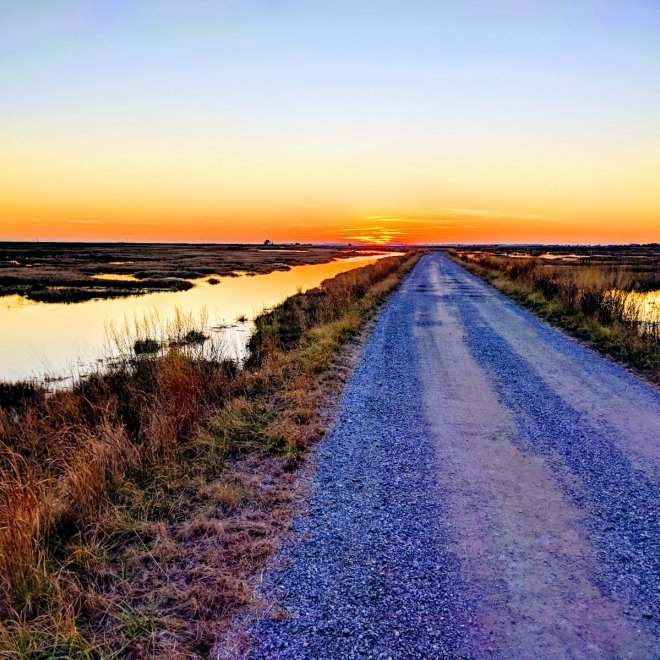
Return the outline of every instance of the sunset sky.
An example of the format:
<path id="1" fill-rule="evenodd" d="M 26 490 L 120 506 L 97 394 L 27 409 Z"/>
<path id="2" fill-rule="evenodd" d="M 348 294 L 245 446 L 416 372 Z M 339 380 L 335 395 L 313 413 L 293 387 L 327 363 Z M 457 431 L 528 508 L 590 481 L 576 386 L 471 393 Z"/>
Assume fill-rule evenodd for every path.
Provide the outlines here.
<path id="1" fill-rule="evenodd" d="M 514 0 L 470 1 L 415 0 L 205 1 L 168 0 L 114 1 L 0 0 L 0 239 L 212 241 L 481 242 L 660 242 L 660 3 L 656 0 Z"/>

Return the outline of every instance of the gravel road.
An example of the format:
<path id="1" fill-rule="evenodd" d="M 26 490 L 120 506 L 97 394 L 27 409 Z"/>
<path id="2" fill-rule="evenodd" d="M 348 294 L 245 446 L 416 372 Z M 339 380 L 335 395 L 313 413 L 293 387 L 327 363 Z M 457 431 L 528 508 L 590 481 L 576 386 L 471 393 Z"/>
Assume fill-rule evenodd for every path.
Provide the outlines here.
<path id="1" fill-rule="evenodd" d="M 345 393 L 332 431 L 319 448 L 308 507 L 295 523 L 292 539 L 278 554 L 264 581 L 263 594 L 275 602 L 270 615 L 251 628 L 253 658 L 660 658 L 658 612 L 660 577 L 659 489 L 660 393 L 534 317 L 439 253 L 424 256 L 385 307 Z"/>

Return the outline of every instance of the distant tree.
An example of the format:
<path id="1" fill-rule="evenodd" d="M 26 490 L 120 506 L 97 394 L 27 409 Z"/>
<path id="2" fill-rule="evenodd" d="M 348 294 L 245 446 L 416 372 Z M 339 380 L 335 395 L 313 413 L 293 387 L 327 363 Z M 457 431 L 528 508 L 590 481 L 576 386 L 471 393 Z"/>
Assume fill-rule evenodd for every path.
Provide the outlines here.
<path id="1" fill-rule="evenodd" d="M 268 239 L 265 239 L 263 243 L 264 246 L 268 246 L 272 245 L 272 241 Z"/>

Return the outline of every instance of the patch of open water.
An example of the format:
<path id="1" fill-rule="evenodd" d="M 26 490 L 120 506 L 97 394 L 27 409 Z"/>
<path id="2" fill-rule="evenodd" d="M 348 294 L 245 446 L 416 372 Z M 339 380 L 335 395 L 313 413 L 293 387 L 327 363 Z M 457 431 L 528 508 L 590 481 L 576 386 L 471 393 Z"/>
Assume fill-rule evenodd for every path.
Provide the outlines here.
<path id="1" fill-rule="evenodd" d="M 287 270 L 255 275 L 234 277 L 218 276 L 219 284 L 210 284 L 207 278 L 194 281 L 195 286 L 188 291 L 160 292 L 130 297 L 88 301 L 70 304 L 33 302 L 16 295 L 0 298 L 0 380 L 51 379 L 65 384 L 95 368 L 99 363 L 113 357 L 112 331 L 119 331 L 174 323 L 177 316 L 197 320 L 204 325 L 203 330 L 210 337 L 209 344 L 227 357 L 240 360 L 245 357 L 247 341 L 253 329 L 253 319 L 262 311 L 276 305 L 295 293 L 316 287 L 324 280 L 346 271 L 373 263 L 381 258 L 399 253 L 382 253 L 335 260 L 329 263 L 294 266 Z"/>

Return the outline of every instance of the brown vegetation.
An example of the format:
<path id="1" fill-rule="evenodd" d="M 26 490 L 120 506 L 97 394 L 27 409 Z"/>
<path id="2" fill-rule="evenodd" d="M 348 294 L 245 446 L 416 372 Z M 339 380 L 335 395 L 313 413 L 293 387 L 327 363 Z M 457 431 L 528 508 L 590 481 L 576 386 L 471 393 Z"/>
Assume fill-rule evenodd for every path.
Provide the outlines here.
<path id="1" fill-rule="evenodd" d="M 660 382 L 660 318 L 653 320 L 641 320 L 640 300 L 630 293 L 658 289 L 658 250 L 628 250 L 616 260 L 617 251 L 611 248 L 607 254 L 603 254 L 603 247 L 595 256 L 588 253 L 575 255 L 572 247 L 570 256 L 564 258 L 561 252 L 544 258 L 520 251 L 514 254 L 503 254 L 498 251 L 450 251 L 449 256 L 529 308 L 605 353 L 643 371 L 653 379 Z"/>
<path id="2" fill-rule="evenodd" d="M 36 387 L 19 386 L 13 395 L 6 385 L 0 417 L 0 650 L 1 657 L 206 657 L 233 612 L 253 599 L 250 577 L 264 564 L 289 521 L 292 473 L 309 444 L 323 435 L 319 408 L 332 385 L 338 351 L 358 331 L 419 255 L 412 253 L 342 274 L 313 291 L 295 296 L 258 320 L 251 363 L 243 369 L 206 355 L 201 344 L 182 346 L 175 340 L 163 354 L 128 355 L 108 372 L 97 374 L 71 389 L 47 396 Z"/>
<path id="3" fill-rule="evenodd" d="M 21 294 L 32 300 L 44 302 L 77 302 L 98 298 L 108 298 L 144 294 L 156 291 L 179 291 L 193 287 L 191 280 L 206 278 L 209 283 L 218 284 L 217 275 L 231 276 L 243 272 L 254 274 L 288 269 L 296 265 L 324 263 L 339 257 L 349 257 L 361 252 L 359 248 L 340 246 L 286 245 L 282 246 L 154 244 L 15 243 L 0 243 L 0 295 Z"/>

